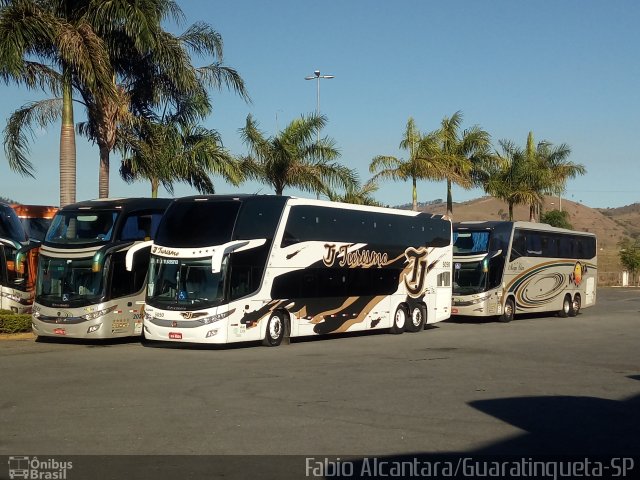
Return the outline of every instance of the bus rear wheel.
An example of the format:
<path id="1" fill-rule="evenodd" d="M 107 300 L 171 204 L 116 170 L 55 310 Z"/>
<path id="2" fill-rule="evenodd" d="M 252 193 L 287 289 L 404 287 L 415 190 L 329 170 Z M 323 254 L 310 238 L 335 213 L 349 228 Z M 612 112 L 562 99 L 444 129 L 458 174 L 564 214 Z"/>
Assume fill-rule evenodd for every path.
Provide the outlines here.
<path id="1" fill-rule="evenodd" d="M 506 301 L 504 307 L 502 315 L 498 317 L 498 321 L 505 323 L 511 322 L 513 320 L 515 312 L 515 302 L 513 298 L 509 297 Z"/>
<path id="2" fill-rule="evenodd" d="M 418 332 L 424 329 L 426 318 L 426 308 L 422 305 L 416 305 L 411 309 L 411 313 L 410 317 L 406 323 L 405 331 L 412 332 Z"/>
<path id="3" fill-rule="evenodd" d="M 265 346 L 273 347 L 281 345 L 285 332 L 285 324 L 284 317 L 281 313 L 277 312 L 272 314 L 268 321 L 266 328 L 265 336 L 262 343 Z"/>
<path id="4" fill-rule="evenodd" d="M 399 305 L 394 315 L 393 320 L 393 324 L 390 330 L 390 333 L 395 334 L 400 334 L 404 332 L 405 327 L 407 323 L 408 314 L 407 309 L 404 305 Z"/>
<path id="5" fill-rule="evenodd" d="M 571 307 L 569 313 L 569 317 L 573 317 L 577 316 L 581 308 L 581 299 L 580 294 L 576 294 L 571 304 Z"/>
<path id="6" fill-rule="evenodd" d="M 572 305 L 571 297 L 567 294 L 564 298 L 563 300 L 562 309 L 558 312 L 558 316 L 562 318 L 564 318 L 568 317 L 571 311 Z"/>

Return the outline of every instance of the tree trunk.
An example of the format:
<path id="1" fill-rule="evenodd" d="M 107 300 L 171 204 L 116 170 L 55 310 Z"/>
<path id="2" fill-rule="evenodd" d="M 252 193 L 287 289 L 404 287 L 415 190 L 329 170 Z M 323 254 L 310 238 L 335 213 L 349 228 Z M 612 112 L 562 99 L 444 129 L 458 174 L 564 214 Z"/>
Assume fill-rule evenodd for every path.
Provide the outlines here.
<path id="1" fill-rule="evenodd" d="M 452 185 L 451 180 L 447 179 L 447 217 L 452 218 L 453 209 L 452 204 Z"/>
<path id="2" fill-rule="evenodd" d="M 71 73 L 66 66 L 63 70 L 63 99 L 60 146 L 60 208 L 76 202 L 76 152 L 72 96 Z"/>
<path id="3" fill-rule="evenodd" d="M 417 179 L 413 176 L 412 183 L 412 208 L 413 212 L 418 210 L 417 203 Z"/>
<path id="4" fill-rule="evenodd" d="M 99 198 L 109 198 L 109 170 L 110 166 L 109 161 L 110 149 L 104 145 L 100 145 L 99 150 L 100 157 L 99 172 Z"/>
<path id="5" fill-rule="evenodd" d="M 531 204 L 529 209 L 530 211 L 529 221 L 531 222 L 535 222 L 536 221 L 535 217 L 535 213 L 536 209 L 535 204 Z"/>
<path id="6" fill-rule="evenodd" d="M 154 198 L 158 198 L 159 182 L 158 178 L 151 178 L 151 197 Z"/>
<path id="7" fill-rule="evenodd" d="M 509 216 L 509 221 L 513 221 L 513 204 L 512 202 L 508 202 Z"/>
<path id="8" fill-rule="evenodd" d="M 99 180 L 99 198 L 108 198 L 109 194 L 109 187 L 110 179 L 109 175 L 110 169 L 110 153 L 113 149 L 116 141 L 118 113 L 121 108 L 125 108 L 125 98 L 122 93 L 122 89 L 115 85 L 113 86 L 119 95 L 118 101 L 108 98 L 98 98 L 97 105 L 100 116 L 98 129 L 99 133 L 99 137 L 98 141 L 100 153 Z"/>

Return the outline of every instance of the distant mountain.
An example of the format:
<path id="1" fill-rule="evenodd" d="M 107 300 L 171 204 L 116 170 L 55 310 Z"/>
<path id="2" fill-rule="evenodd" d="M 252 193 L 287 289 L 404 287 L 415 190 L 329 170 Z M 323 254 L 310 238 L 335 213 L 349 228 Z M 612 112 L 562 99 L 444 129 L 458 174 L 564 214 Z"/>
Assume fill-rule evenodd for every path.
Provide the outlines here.
<path id="1" fill-rule="evenodd" d="M 624 229 L 628 235 L 635 238 L 640 237 L 640 203 L 635 203 L 624 207 L 614 208 L 598 209 L 603 215 L 611 219 Z"/>

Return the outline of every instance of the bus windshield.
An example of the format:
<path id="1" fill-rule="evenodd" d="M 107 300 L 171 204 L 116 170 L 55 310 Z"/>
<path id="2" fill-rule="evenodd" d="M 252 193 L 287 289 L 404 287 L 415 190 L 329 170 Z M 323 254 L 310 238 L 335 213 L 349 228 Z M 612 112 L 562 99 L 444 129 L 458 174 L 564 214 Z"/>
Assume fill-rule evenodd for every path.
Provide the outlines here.
<path id="1" fill-rule="evenodd" d="M 224 282 L 226 275 L 228 260 L 228 255 L 224 258 L 220 273 L 212 273 L 212 257 L 180 259 L 160 257 L 152 255 L 150 261 L 147 294 L 147 301 L 149 305 L 170 310 L 184 310 L 206 308 L 219 305 L 224 301 Z"/>
<path id="2" fill-rule="evenodd" d="M 99 211 L 93 210 L 89 212 L 77 211 L 60 211 L 55 216 L 45 238 L 46 242 L 66 245 L 81 244 L 93 244 L 106 243 L 112 240 L 113 232 L 113 228 L 119 212 L 108 210 Z"/>
<path id="3" fill-rule="evenodd" d="M 454 261 L 454 270 L 453 295 L 465 295 L 479 293 L 486 291 L 487 287 L 487 258 L 476 261 L 468 261 L 462 262 Z"/>
<path id="4" fill-rule="evenodd" d="M 76 259 L 54 258 L 41 256 L 38 266 L 38 272 L 36 286 L 36 294 L 38 301 L 47 304 L 61 303 L 76 307 L 99 303 L 104 296 L 103 285 L 104 271 L 92 272 L 92 257 Z"/>
<path id="5" fill-rule="evenodd" d="M 28 260 L 19 261 L 17 257 L 18 250 L 7 245 L 0 246 L 0 262 L 2 259 L 2 252 L 4 249 L 4 257 L 7 274 L 7 284 L 10 288 L 14 288 L 22 291 L 26 291 L 33 287 L 33 283 L 29 281 L 30 264 Z"/>
<path id="6" fill-rule="evenodd" d="M 45 237 L 52 220 L 45 218 L 22 218 L 21 221 L 27 235 L 32 239 L 39 241 L 43 241 Z"/>

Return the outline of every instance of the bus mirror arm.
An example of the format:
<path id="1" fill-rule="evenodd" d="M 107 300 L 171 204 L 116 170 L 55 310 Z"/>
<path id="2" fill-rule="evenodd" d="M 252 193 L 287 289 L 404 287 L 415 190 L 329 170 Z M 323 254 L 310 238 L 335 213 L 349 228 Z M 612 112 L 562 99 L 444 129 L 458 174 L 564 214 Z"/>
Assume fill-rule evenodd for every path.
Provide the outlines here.
<path id="1" fill-rule="evenodd" d="M 492 253 L 490 258 L 494 258 L 502 254 L 502 249 L 500 249 Z"/>
<path id="2" fill-rule="evenodd" d="M 145 241 L 133 246 L 127 251 L 125 259 L 125 266 L 127 271 L 132 271 L 133 267 L 133 260 L 136 253 L 140 250 L 151 246 L 154 241 L 150 240 L 149 241 Z"/>
<path id="3" fill-rule="evenodd" d="M 262 246 L 266 243 L 266 239 L 254 239 L 250 240 L 237 240 L 229 242 L 219 246 L 215 247 L 212 256 L 212 273 L 220 273 L 222 266 L 222 261 L 225 255 L 235 251 L 243 251 Z"/>

